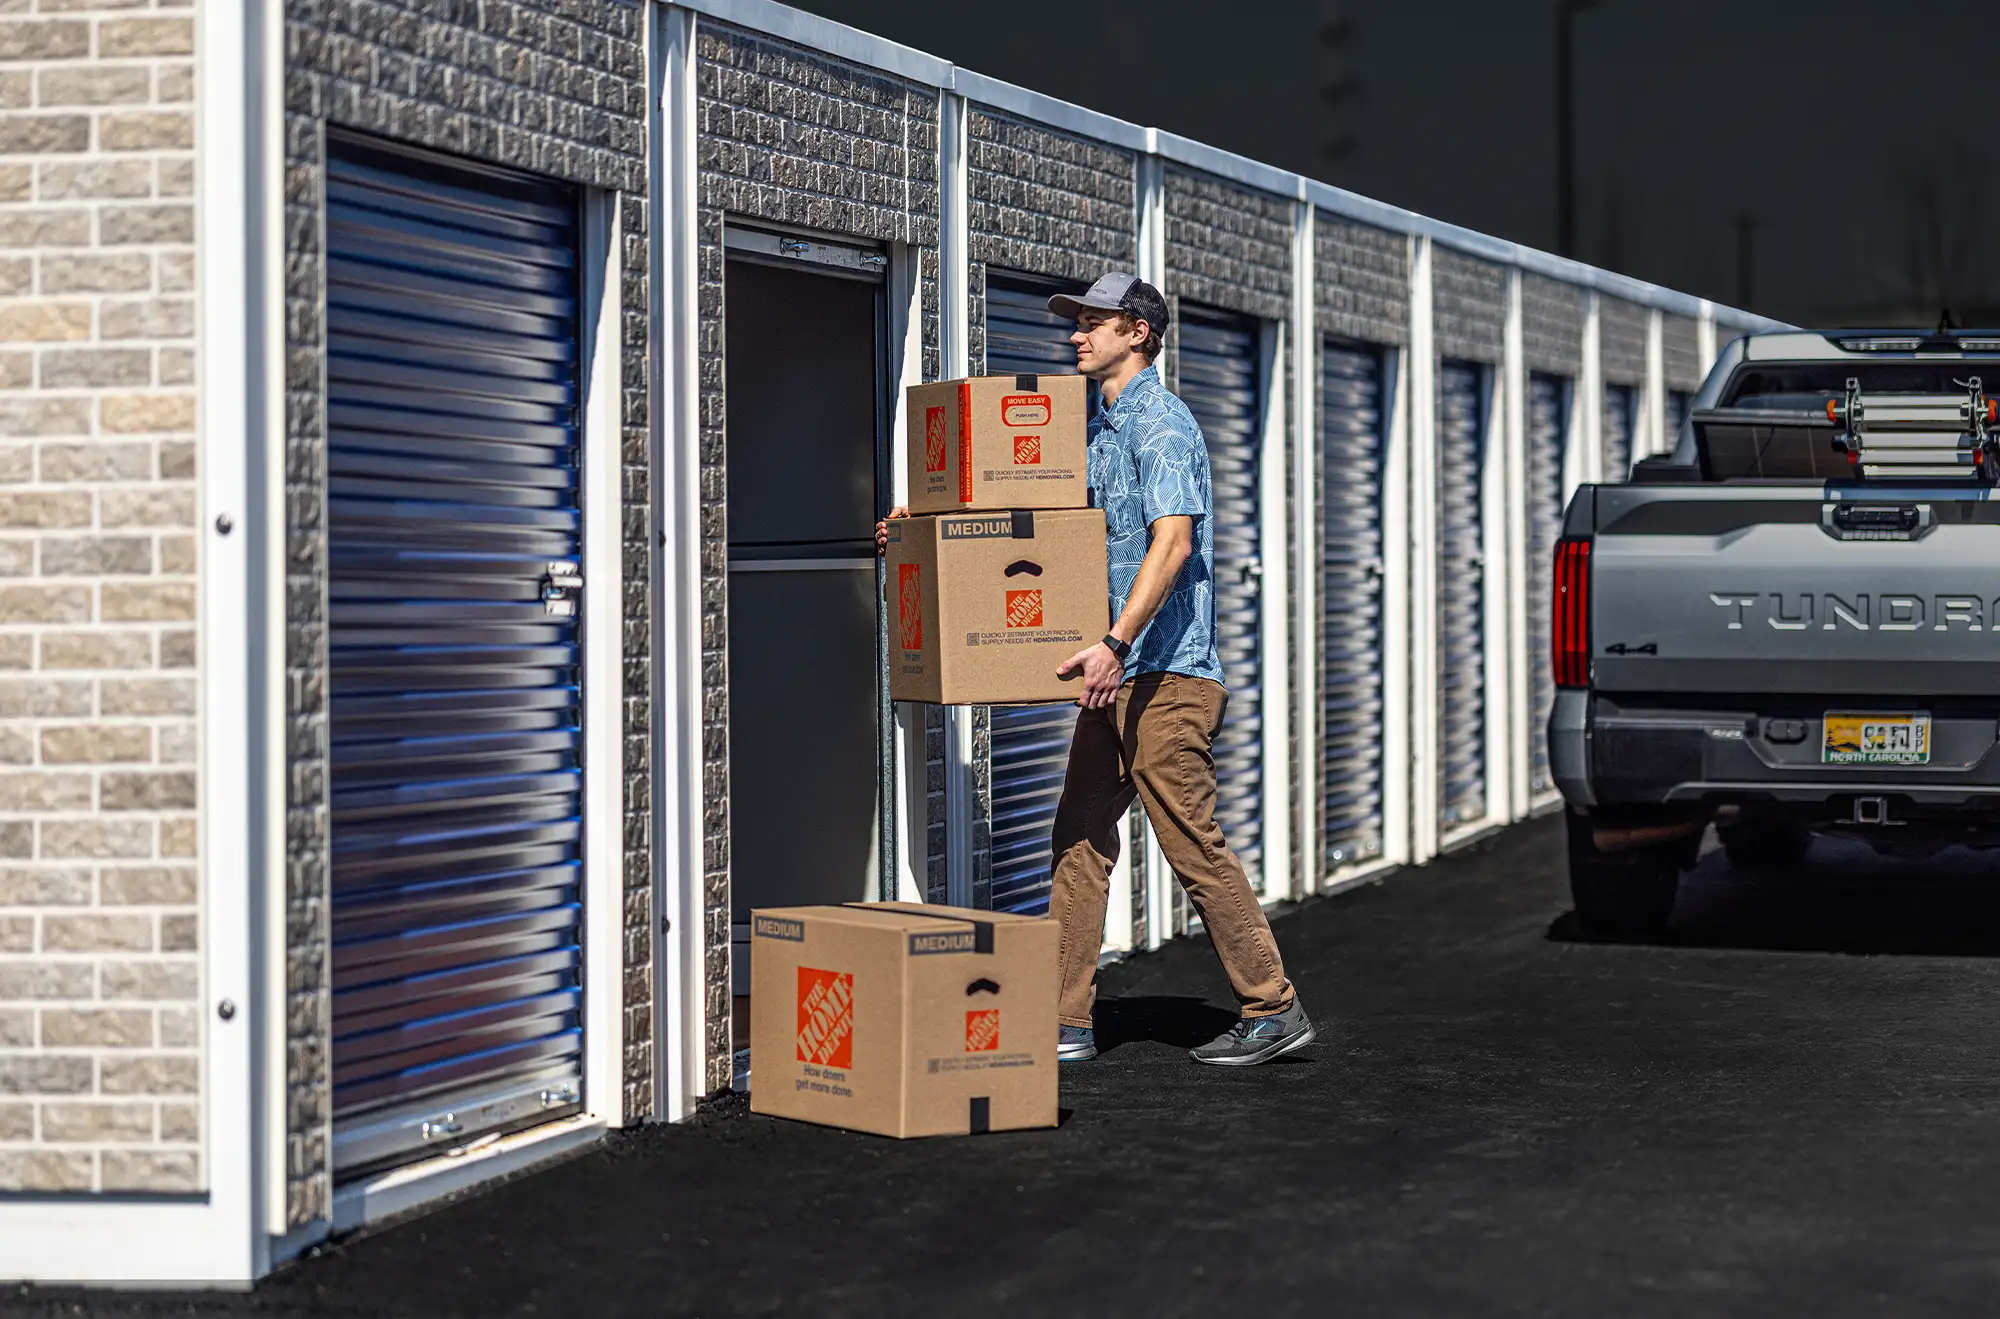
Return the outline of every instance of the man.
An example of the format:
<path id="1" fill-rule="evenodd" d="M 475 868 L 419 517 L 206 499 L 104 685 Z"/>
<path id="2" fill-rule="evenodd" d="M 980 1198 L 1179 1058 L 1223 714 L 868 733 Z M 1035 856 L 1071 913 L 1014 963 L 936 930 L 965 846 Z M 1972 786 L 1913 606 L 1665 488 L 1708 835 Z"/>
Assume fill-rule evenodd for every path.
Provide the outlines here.
<path id="1" fill-rule="evenodd" d="M 1153 364 L 1161 349 L 1169 311 L 1159 291 L 1128 273 L 1103 275 L 1082 297 L 1051 297 L 1050 310 L 1077 323 L 1072 339 L 1080 372 L 1099 383 L 1103 403 L 1089 426 L 1088 474 L 1092 505 L 1106 513 L 1111 614 L 1116 619 L 1108 637 L 1067 660 L 1058 671 L 1083 677 L 1079 716 L 1052 839 L 1054 869 L 1051 915 L 1061 923 L 1060 1059 L 1078 1062 L 1096 1057 L 1093 1023 L 1094 982 L 1121 820 L 1136 795 L 1146 809 L 1167 861 L 1190 892 L 1241 1006 L 1241 1019 L 1219 1038 L 1190 1052 L 1196 1062 L 1239 1066 L 1260 1063 L 1309 1044 L 1315 1034 L 1288 979 L 1259 901 L 1215 821 L 1216 777 L 1211 748 L 1227 703 L 1216 640 L 1210 470 L 1204 439 L 1189 410 L 1163 386 Z"/>

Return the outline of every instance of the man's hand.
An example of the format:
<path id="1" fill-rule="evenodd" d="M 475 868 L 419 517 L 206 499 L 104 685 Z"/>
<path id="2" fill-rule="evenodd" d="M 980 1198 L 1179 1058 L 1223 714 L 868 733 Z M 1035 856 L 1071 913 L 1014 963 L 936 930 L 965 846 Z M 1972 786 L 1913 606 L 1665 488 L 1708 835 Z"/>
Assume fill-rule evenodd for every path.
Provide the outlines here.
<path id="1" fill-rule="evenodd" d="M 888 529 L 888 520 L 878 522 L 876 533 L 876 540 L 878 556 L 886 552 Z M 887 519 L 895 519 L 906 518 L 910 516 L 907 507 L 899 507 L 891 509 Z"/>
<path id="2" fill-rule="evenodd" d="M 1059 677 L 1067 677 L 1074 672 L 1081 672 L 1084 680 L 1084 690 L 1075 703 L 1085 709 L 1106 707 L 1113 702 L 1123 681 L 1123 664 L 1107 646 L 1100 642 L 1070 657 L 1057 671 Z"/>

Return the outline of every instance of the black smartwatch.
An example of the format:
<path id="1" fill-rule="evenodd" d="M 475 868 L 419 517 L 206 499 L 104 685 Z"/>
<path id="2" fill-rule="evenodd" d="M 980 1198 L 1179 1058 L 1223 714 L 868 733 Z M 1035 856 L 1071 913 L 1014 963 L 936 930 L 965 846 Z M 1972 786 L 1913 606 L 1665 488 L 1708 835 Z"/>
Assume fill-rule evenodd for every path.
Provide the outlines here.
<path id="1" fill-rule="evenodd" d="M 1106 646 L 1122 664 L 1129 659 L 1131 651 L 1130 645 L 1120 640 L 1113 635 L 1107 634 L 1103 639 L 1102 644 Z"/>

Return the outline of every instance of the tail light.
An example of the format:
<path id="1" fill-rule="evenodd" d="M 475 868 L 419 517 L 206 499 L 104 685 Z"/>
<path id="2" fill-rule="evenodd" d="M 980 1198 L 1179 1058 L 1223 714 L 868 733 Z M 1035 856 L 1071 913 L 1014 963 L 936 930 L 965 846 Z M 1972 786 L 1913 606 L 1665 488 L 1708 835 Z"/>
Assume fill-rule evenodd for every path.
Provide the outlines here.
<path id="1" fill-rule="evenodd" d="M 1553 581 L 1553 613 L 1552 644 L 1554 681 L 1558 687 L 1575 688 L 1587 687 L 1589 679 L 1590 579 L 1591 541 L 1583 539 L 1563 539 L 1556 547 Z"/>

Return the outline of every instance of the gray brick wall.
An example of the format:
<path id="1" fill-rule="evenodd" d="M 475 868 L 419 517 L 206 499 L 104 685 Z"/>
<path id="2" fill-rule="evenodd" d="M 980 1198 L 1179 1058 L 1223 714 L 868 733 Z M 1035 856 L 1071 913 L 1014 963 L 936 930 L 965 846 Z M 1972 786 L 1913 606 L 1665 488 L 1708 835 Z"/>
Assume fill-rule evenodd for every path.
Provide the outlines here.
<path id="1" fill-rule="evenodd" d="M 704 930 L 707 997 L 706 1084 L 710 1092 L 728 1088 L 731 1068 L 730 931 L 727 731 L 728 673 L 726 474 L 722 243 L 725 215 L 735 215 L 827 233 L 903 243 L 919 248 L 924 380 L 937 379 L 940 353 L 937 250 L 939 219 L 937 91 L 828 58 L 779 41 L 704 20 L 697 27 L 699 342 L 702 388 L 700 423 L 704 742 Z"/>
<path id="2" fill-rule="evenodd" d="M 286 105 L 288 634 L 288 741 L 292 762 L 287 804 L 288 1012 L 288 1217 L 295 1226 L 326 1217 L 330 1207 L 328 1053 L 325 546 L 323 166 L 328 125 L 613 192 L 623 275 L 624 654 L 625 910 L 624 1039 L 623 1109 L 630 1119 L 652 1112 L 650 722 L 650 505 L 645 141 L 646 83 L 642 8 L 614 0 L 288 0 Z"/>
<path id="3" fill-rule="evenodd" d="M 1109 268 L 1133 269 L 1136 262 L 1136 159 L 1128 152 L 975 107 L 967 119 L 967 183 L 971 258 L 992 266 L 1088 282 Z"/>
<path id="4" fill-rule="evenodd" d="M 1441 247 L 1434 249 L 1433 276 L 1433 302 L 1436 345 L 1440 357 L 1498 364 L 1503 355 L 1507 306 L 1507 273 L 1506 268 Z"/>
<path id="5" fill-rule="evenodd" d="M 136 12 L 122 0 L 12 3 L 0 32 L 0 442 L 0 1199 L 15 1193 L 188 1193 L 208 1184 L 202 1144 L 201 873 L 197 851 L 195 270 L 193 16 L 179 4 Z"/>
<path id="6" fill-rule="evenodd" d="M 1315 280 L 1316 320 L 1319 334 L 1391 345 L 1407 344 L 1409 331 L 1410 269 L 1408 237 L 1354 223 L 1320 211 L 1314 223 L 1316 275 Z"/>
<path id="7" fill-rule="evenodd" d="M 1694 319 L 1665 314 L 1662 329 L 1664 374 L 1667 388 L 1691 392 L 1699 387 L 1709 364 L 1700 360 L 1697 323 Z"/>
<path id="8" fill-rule="evenodd" d="M 1600 358 L 1603 377 L 1608 382 L 1620 384 L 1641 384 L 1645 379 L 1648 312 L 1644 307 L 1606 296 L 1600 298 Z"/>
<path id="9" fill-rule="evenodd" d="M 1587 295 L 1584 289 L 1528 272 L 1522 277 L 1523 355 L 1528 369 L 1558 375 L 1574 380 L 1581 374 L 1582 345 L 1587 309 Z"/>
<path id="10" fill-rule="evenodd" d="M 1290 314 L 1292 202 L 1201 174 L 1168 168 L 1165 179 L 1167 294 L 1200 304 L 1270 320 L 1283 320 Z"/>

